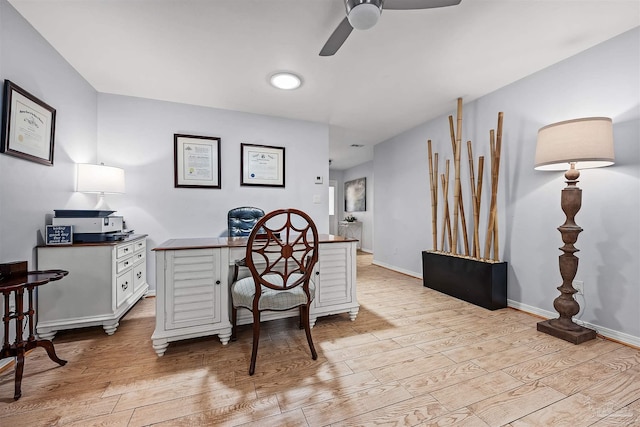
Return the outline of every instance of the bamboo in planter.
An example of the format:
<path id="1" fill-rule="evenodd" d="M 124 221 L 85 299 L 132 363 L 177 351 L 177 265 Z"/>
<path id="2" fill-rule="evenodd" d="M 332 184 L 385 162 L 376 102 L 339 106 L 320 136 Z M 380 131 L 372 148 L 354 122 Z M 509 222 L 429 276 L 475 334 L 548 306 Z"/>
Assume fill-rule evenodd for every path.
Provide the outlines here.
<path id="1" fill-rule="evenodd" d="M 438 177 L 440 178 L 443 202 L 442 233 L 440 237 L 440 251 L 447 252 L 446 247 L 448 242 L 448 252 L 454 255 L 461 255 L 459 248 L 459 226 L 463 235 L 464 255 L 470 258 L 499 261 L 497 197 L 502 139 L 503 112 L 498 113 L 498 123 L 497 134 L 494 130 L 490 131 L 491 188 L 489 210 L 486 233 L 484 256 L 482 256 L 480 234 L 481 206 L 485 157 L 479 155 L 478 160 L 477 174 L 474 168 L 474 160 L 472 142 L 467 140 L 467 149 L 469 173 L 469 180 L 473 220 L 471 225 L 472 243 L 472 250 L 469 249 L 469 241 L 465 216 L 461 178 L 462 106 L 462 98 L 459 98 L 457 108 L 457 128 L 454 124 L 453 116 L 449 116 L 450 137 L 453 154 L 454 180 L 450 182 L 450 159 L 445 160 L 445 173 L 438 176 L 438 153 L 432 153 L 432 141 L 428 139 L 429 173 L 431 198 L 432 202 L 432 234 L 434 251 L 438 251 L 437 217 L 439 192 L 438 187 Z M 449 206 L 449 189 L 451 183 L 453 187 L 453 205 Z"/>
<path id="2" fill-rule="evenodd" d="M 499 247 L 498 245 L 497 210 L 497 196 L 500 158 L 501 152 L 503 112 L 500 112 L 498 116 L 498 136 L 497 140 L 493 129 L 490 132 L 491 168 L 491 194 L 489 220 L 487 226 L 487 232 L 485 240 L 485 249 L 484 253 L 486 259 L 491 259 L 491 250 L 493 242 L 493 259 L 498 260 Z"/>
<path id="3" fill-rule="evenodd" d="M 461 150 L 462 118 L 462 98 L 458 98 L 457 111 L 457 128 L 454 133 L 453 118 L 449 116 L 451 139 L 454 158 L 454 171 L 455 175 L 454 190 L 454 213 L 453 236 L 453 254 L 458 254 L 457 245 L 458 247 L 458 214 L 463 232 L 463 246 L 465 255 L 469 257 L 469 246 L 466 221 L 463 202 L 460 177 L 461 168 L 460 164 Z"/>
<path id="4" fill-rule="evenodd" d="M 434 250 L 437 250 L 437 215 L 438 193 L 438 153 L 435 153 L 435 159 L 432 153 L 432 147 L 431 140 L 427 140 L 428 150 L 429 172 L 432 207 L 432 237 Z"/>
<path id="5" fill-rule="evenodd" d="M 449 176 L 449 160 L 447 159 L 445 163 L 445 173 L 441 175 L 442 186 L 443 200 L 443 223 L 442 227 L 441 248 L 444 252 L 445 248 L 444 244 L 445 234 L 446 234 L 448 239 L 448 243 L 449 251 L 451 251 L 452 243 L 452 238 L 450 217 L 448 196 Z"/>
<path id="6" fill-rule="evenodd" d="M 467 143 L 467 149 L 469 164 L 469 173 L 473 213 L 473 236 L 471 256 L 478 258 L 480 250 L 479 241 L 479 201 L 477 197 L 477 193 L 475 179 L 473 157 L 472 144 L 470 140 Z"/>

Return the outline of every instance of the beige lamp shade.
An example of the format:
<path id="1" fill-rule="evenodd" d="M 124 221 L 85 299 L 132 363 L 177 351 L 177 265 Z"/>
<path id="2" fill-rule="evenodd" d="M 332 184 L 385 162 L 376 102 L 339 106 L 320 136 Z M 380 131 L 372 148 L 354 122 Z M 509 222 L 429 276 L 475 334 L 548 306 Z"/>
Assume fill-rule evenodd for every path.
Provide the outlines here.
<path id="1" fill-rule="evenodd" d="M 80 192 L 97 193 L 125 193 L 125 179 L 124 170 L 120 168 L 102 165 L 88 164 L 77 164 L 77 182 L 76 191 Z"/>
<path id="2" fill-rule="evenodd" d="M 612 119 L 604 117 L 592 117 L 571 120 L 555 123 L 541 128 L 538 132 L 535 160 L 535 170 L 567 170 L 570 163 L 575 163 L 576 169 L 584 169 L 608 166 L 614 163 L 614 151 Z"/>

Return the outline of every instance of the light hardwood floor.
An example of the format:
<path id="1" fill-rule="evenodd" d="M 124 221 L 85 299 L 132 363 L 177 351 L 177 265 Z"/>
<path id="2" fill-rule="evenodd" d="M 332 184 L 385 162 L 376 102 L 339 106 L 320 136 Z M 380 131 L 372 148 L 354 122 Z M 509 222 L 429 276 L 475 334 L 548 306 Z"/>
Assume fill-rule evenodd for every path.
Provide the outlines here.
<path id="1" fill-rule="evenodd" d="M 640 350 L 601 339 L 576 346 L 536 331 L 537 318 L 511 309 L 488 311 L 423 287 L 420 280 L 371 265 L 371 255 L 358 255 L 358 295 L 361 308 L 355 323 L 345 314 L 318 319 L 312 334 L 319 354 L 318 361 L 311 360 L 304 334 L 291 319 L 264 323 L 255 376 L 247 376 L 252 335 L 249 327 L 242 327 L 237 341 L 223 347 L 216 337 L 188 340 L 170 344 L 165 356 L 157 358 L 149 340 L 154 328 L 155 298 L 143 299 L 126 315 L 114 336 L 106 336 L 100 327 L 58 333 L 54 342 L 59 356 L 70 362 L 62 368 L 48 359 L 43 349 L 35 349 L 26 357 L 22 399 L 13 402 L 13 367 L 0 372 L 0 426 L 141 426 L 146 425 L 179 426 L 224 425 L 287 426 L 365 425 L 412 426 L 634 426 L 640 425 Z"/>

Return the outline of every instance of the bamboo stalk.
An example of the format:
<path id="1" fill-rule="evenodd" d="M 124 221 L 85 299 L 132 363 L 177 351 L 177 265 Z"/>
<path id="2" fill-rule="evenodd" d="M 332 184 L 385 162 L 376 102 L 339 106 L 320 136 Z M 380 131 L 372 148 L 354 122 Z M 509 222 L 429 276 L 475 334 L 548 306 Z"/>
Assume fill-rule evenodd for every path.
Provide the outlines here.
<path id="1" fill-rule="evenodd" d="M 485 259 L 490 259 L 490 252 L 493 238 L 493 234 L 496 210 L 496 195 L 495 191 L 496 171 L 496 166 L 495 132 L 492 128 L 490 132 L 490 144 L 491 166 L 491 187 L 490 210 L 487 226 L 487 232 L 485 242 L 484 255 Z"/>
<path id="2" fill-rule="evenodd" d="M 472 232 L 473 236 L 472 249 L 471 254 L 474 258 L 478 258 L 479 248 L 479 235 L 478 231 L 479 223 L 479 213 L 477 209 L 477 202 L 475 182 L 474 165 L 473 153 L 472 148 L 472 144 L 469 139 L 467 142 L 467 147 L 469 167 L 469 173 L 471 193 L 472 198 L 473 228 Z"/>
<path id="3" fill-rule="evenodd" d="M 498 186 L 500 167 L 501 153 L 502 139 L 503 117 L 503 112 L 498 112 L 498 120 L 496 140 L 496 162 L 495 181 L 496 203 L 497 205 L 497 196 Z M 493 239 L 494 244 L 493 247 L 493 260 L 498 261 L 499 259 L 499 238 L 498 215 L 497 206 L 496 208 L 495 217 L 494 215 L 493 234 L 494 232 Z"/>
<path id="4" fill-rule="evenodd" d="M 437 151 L 434 155 L 434 199 L 435 204 L 434 215 L 434 221 L 433 221 L 436 226 L 436 231 L 434 232 L 436 239 L 437 244 L 437 229 L 438 207 L 438 201 L 439 197 L 438 190 L 439 186 L 438 183 L 438 169 L 439 157 Z M 437 247 L 434 247 L 434 250 L 438 250 Z"/>
<path id="5" fill-rule="evenodd" d="M 478 202 L 478 210 L 480 213 L 481 200 L 482 188 L 483 180 L 484 158 L 485 160 L 484 156 L 480 156 L 478 160 L 478 177 L 476 194 Z"/>
<path id="6" fill-rule="evenodd" d="M 462 98 L 458 98 L 457 107 L 457 126 L 455 138 L 454 161 L 455 176 L 454 189 L 454 216 L 453 233 L 454 249 L 453 253 L 457 255 L 458 231 L 458 219 L 459 215 L 463 233 L 464 251 L 467 256 L 469 255 L 469 247 L 463 201 L 461 195 L 461 186 L 460 175 L 461 169 L 460 165 L 461 145 L 462 123 Z"/>
<path id="7" fill-rule="evenodd" d="M 427 140 L 428 152 L 429 172 L 430 190 L 431 200 L 432 222 L 432 231 L 433 249 L 437 251 L 437 218 L 436 214 L 437 210 L 436 204 L 437 196 L 434 184 L 433 165 L 432 144 L 432 140 Z M 437 181 L 437 173 L 436 175 L 436 183 Z"/>
<path id="8" fill-rule="evenodd" d="M 484 160 L 485 160 L 484 156 L 480 156 L 478 160 L 478 175 L 476 195 L 477 204 L 476 209 L 479 214 L 481 211 L 481 199 L 483 183 L 484 165 Z M 481 258 L 480 244 L 480 240 L 478 238 L 478 249 L 477 258 Z M 479 224 L 478 229 L 479 231 Z"/>
<path id="9" fill-rule="evenodd" d="M 441 243 L 442 241 L 441 247 L 444 252 L 444 242 L 445 234 L 447 235 L 448 239 L 449 252 L 451 252 L 452 242 L 450 215 L 448 195 L 450 161 L 447 159 L 445 163 L 445 174 L 441 175 L 442 186 L 443 202 L 444 209 L 443 216 L 442 238 Z"/>

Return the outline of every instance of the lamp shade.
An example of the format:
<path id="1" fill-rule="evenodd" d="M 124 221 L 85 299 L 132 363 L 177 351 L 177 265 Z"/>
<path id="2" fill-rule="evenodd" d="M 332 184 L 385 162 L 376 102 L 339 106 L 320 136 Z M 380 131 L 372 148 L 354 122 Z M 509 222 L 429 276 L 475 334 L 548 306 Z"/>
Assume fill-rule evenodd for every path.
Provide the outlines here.
<path id="1" fill-rule="evenodd" d="M 77 182 L 76 191 L 80 192 L 97 193 L 125 193 L 125 179 L 124 170 L 120 168 L 102 165 L 88 164 L 77 164 Z"/>
<path id="2" fill-rule="evenodd" d="M 614 164 L 614 151 L 612 119 L 604 117 L 589 117 L 555 123 L 541 128 L 538 132 L 535 159 L 535 170 L 567 170 L 570 163 L 575 163 L 576 169 L 583 169 L 607 166 Z"/>

